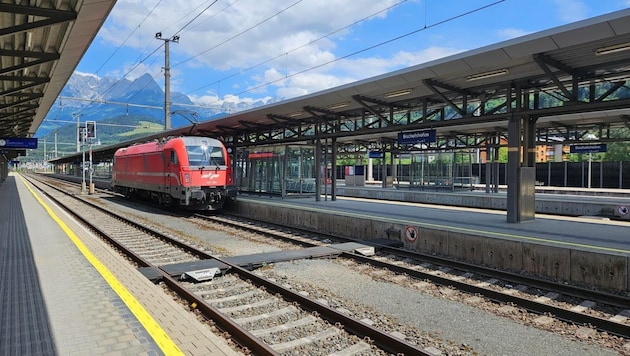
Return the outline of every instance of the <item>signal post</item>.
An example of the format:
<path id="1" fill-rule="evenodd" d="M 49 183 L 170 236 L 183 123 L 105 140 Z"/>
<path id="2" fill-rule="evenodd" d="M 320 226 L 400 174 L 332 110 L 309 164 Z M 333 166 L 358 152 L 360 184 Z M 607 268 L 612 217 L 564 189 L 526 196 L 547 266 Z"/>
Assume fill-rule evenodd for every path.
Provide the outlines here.
<path id="1" fill-rule="evenodd" d="M 81 194 L 85 194 L 86 190 L 86 168 L 85 151 L 84 147 L 89 144 L 89 161 L 87 169 L 89 170 L 89 194 L 94 194 L 93 172 L 92 149 L 92 145 L 96 137 L 96 125 L 95 121 L 86 121 L 86 126 L 80 126 L 78 131 L 79 139 L 78 141 L 81 142 L 82 150 L 82 179 Z"/>

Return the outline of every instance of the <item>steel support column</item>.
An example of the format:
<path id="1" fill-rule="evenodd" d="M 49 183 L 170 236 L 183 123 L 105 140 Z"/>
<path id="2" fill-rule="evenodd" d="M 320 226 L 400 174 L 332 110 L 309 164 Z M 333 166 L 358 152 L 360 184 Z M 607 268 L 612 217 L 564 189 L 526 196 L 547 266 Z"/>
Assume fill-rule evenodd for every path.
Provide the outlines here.
<path id="1" fill-rule="evenodd" d="M 485 184 L 485 192 L 490 194 L 491 190 L 491 186 L 492 182 L 493 172 L 494 163 L 492 157 L 492 153 L 491 151 L 492 149 L 490 144 L 486 144 L 486 160 L 485 167 L 486 165 Z"/>
<path id="2" fill-rule="evenodd" d="M 315 141 L 315 198 L 317 202 L 321 201 L 322 175 L 321 173 L 322 169 L 322 146 L 321 139 L 317 138 Z"/>
<path id="3" fill-rule="evenodd" d="M 383 157 L 381 160 L 382 164 L 381 165 L 382 188 L 387 188 L 387 162 L 386 158 L 387 154 L 387 147 L 389 146 L 384 143 L 383 142 L 381 149 L 382 155 L 383 153 Z M 391 151 L 391 145 L 389 148 L 390 148 Z"/>
<path id="4" fill-rule="evenodd" d="M 331 147 L 332 154 L 331 155 L 331 164 L 332 168 L 331 177 L 331 199 L 332 201 L 336 201 L 337 192 L 336 191 L 337 169 L 337 150 L 338 148 L 336 138 L 332 138 Z"/>
<path id="5" fill-rule="evenodd" d="M 501 143 L 501 138 L 498 133 L 495 137 L 495 146 L 493 150 L 493 154 L 494 156 L 492 165 L 494 166 L 493 171 L 493 193 L 499 193 L 500 177 L 500 172 L 499 151 Z"/>
<path id="6" fill-rule="evenodd" d="M 534 220 L 535 216 L 534 202 L 535 180 L 535 169 L 532 160 L 528 159 L 533 140 L 530 138 L 531 134 L 531 126 L 535 125 L 535 121 L 525 116 L 513 115 L 508 124 L 508 153 L 507 176 L 507 221 L 510 223 L 516 223 Z M 533 166 L 526 166 L 529 164 Z"/>
<path id="7" fill-rule="evenodd" d="M 395 162 L 395 154 L 394 145 L 390 143 L 390 151 L 389 149 L 390 157 L 390 164 L 392 184 L 391 186 L 393 189 L 394 185 L 394 181 L 396 180 L 397 174 L 397 168 Z"/>
<path id="8" fill-rule="evenodd" d="M 527 155 L 525 155 L 524 160 L 523 166 L 528 167 L 535 167 L 536 153 L 536 118 L 529 117 L 523 120 L 526 120 L 524 129 L 526 130 L 524 133 L 524 144 L 527 149 Z"/>
<path id="9" fill-rule="evenodd" d="M 284 199 L 288 196 L 287 189 L 287 178 L 286 176 L 287 168 L 289 165 L 289 155 L 290 147 L 287 143 L 284 147 L 284 152 L 282 165 L 283 169 L 281 170 L 280 177 L 280 183 L 281 195 Z"/>

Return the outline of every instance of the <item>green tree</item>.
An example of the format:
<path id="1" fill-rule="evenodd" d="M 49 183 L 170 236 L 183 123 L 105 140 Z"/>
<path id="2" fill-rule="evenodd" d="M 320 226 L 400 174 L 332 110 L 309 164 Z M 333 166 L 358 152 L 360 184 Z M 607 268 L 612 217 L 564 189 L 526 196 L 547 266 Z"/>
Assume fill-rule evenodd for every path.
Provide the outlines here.
<path id="1" fill-rule="evenodd" d="M 630 142 L 626 141 L 620 141 L 616 142 L 612 142 L 607 144 L 607 151 L 604 158 L 605 161 L 626 161 L 630 160 Z M 630 129 L 626 128 L 615 130 L 611 133 L 611 138 L 624 139 L 628 139 L 630 136 Z"/>

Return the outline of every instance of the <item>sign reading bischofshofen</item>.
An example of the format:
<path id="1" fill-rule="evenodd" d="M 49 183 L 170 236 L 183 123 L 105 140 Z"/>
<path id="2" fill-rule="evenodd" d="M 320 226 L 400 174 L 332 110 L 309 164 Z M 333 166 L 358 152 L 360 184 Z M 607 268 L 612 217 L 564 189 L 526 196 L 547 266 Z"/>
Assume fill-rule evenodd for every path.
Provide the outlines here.
<path id="1" fill-rule="evenodd" d="M 436 130 L 424 130 L 422 131 L 404 132 L 398 133 L 398 144 L 408 144 L 427 143 L 436 142 Z"/>
<path id="2" fill-rule="evenodd" d="M 605 144 L 600 144 L 598 145 L 571 145 L 570 148 L 570 153 L 595 153 L 606 152 L 607 150 L 607 145 Z"/>

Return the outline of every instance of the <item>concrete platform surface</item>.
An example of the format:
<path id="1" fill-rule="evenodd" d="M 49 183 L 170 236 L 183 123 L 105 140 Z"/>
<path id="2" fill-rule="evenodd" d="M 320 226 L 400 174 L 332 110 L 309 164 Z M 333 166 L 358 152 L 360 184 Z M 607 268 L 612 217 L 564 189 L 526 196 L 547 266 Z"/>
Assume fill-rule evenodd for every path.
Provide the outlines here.
<path id="1" fill-rule="evenodd" d="M 161 289 L 142 276 L 133 266 L 85 229 L 78 225 L 46 198 L 36 192 L 18 174 L 10 174 L 0 186 L 0 284 L 0 355 L 178 355 L 237 355 L 224 339 L 214 334 Z"/>

